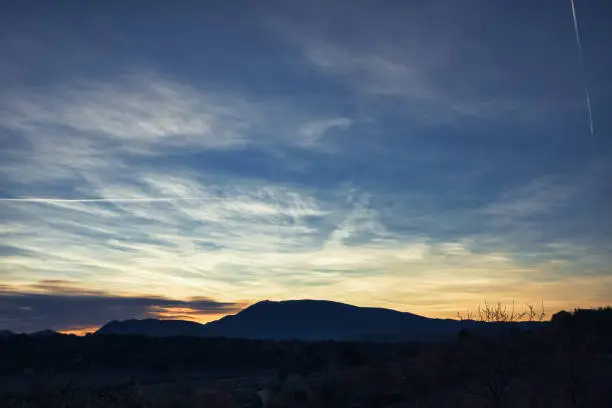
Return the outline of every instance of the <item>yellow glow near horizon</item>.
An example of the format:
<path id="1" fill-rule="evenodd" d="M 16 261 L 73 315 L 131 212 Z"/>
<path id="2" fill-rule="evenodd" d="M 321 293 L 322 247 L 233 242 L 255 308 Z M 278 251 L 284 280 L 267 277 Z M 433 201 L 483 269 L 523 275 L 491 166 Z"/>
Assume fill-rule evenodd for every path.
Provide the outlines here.
<path id="1" fill-rule="evenodd" d="M 224 302 L 237 304 L 232 310 L 262 300 L 316 299 L 337 301 L 361 306 L 382 307 L 438 318 L 456 318 L 458 312 L 463 313 L 487 302 L 516 303 L 519 308 L 527 304 L 538 306 L 543 302 L 548 317 L 560 310 L 572 310 L 578 307 L 594 307 L 612 305 L 612 274 L 563 274 L 569 267 L 580 271 L 580 263 L 572 264 L 565 261 L 554 261 L 526 267 L 501 253 L 475 254 L 457 243 L 433 246 L 416 243 L 386 247 L 366 246 L 355 248 L 331 245 L 316 251 L 301 253 L 253 253 L 249 257 L 224 254 L 208 257 L 207 271 L 197 270 L 197 263 L 206 257 L 186 257 L 183 261 L 173 258 L 156 265 L 151 260 L 143 264 L 131 264 L 122 275 L 100 276 L 98 281 L 49 281 L 23 280 L 7 282 L 15 293 L 37 293 L 46 295 L 126 298 L 147 298 L 179 301 L 177 306 L 154 306 L 142 309 L 141 314 L 166 319 L 181 319 L 205 323 L 222 317 L 228 313 L 211 308 L 199 310 L 188 302 L 205 297 L 214 302 Z M 187 270 L 202 271 L 190 277 L 170 276 L 162 270 L 170 265 Z M 98 328 L 69 326 L 64 332 L 83 334 Z M 233 268 L 225 273 L 217 271 L 216 266 L 225 262 Z M 242 267 L 252 272 L 235 279 Z"/>

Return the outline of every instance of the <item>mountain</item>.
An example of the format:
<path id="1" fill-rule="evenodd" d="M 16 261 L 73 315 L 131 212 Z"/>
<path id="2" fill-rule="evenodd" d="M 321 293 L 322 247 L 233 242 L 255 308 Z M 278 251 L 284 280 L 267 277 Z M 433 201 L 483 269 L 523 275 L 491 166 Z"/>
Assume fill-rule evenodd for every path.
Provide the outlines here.
<path id="1" fill-rule="evenodd" d="M 8 330 L 0 330 L 0 338 L 4 338 L 9 337 L 14 335 L 16 334 Z"/>
<path id="2" fill-rule="evenodd" d="M 49 329 L 45 329 L 47 330 L 44 330 L 28 334 L 29 335 L 27 336 L 40 338 L 45 337 L 59 336 L 61 334 L 59 333 Z"/>
<path id="3" fill-rule="evenodd" d="M 263 301 L 249 307 L 237 314 L 224 317 L 206 325 L 209 335 L 241 338 L 285 340 L 289 339 L 312 340 L 358 340 L 372 337 L 404 339 L 429 339 L 440 335 L 454 333 L 459 330 L 457 322 L 423 317 L 414 314 L 381 308 L 360 307 L 331 301 L 309 300 L 278 301 Z"/>
<path id="4" fill-rule="evenodd" d="M 143 335 L 153 337 L 166 337 L 179 336 L 202 337 L 207 335 L 204 325 L 194 322 L 178 320 L 163 320 L 151 319 L 139 320 L 134 319 L 123 321 L 111 321 L 99 329 L 95 334 L 110 334 L 133 335 Z"/>
<path id="5" fill-rule="evenodd" d="M 234 315 L 230 315 L 206 324 L 176 320 L 158 320 L 152 319 L 140 320 L 112 321 L 98 330 L 96 334 L 136 334 L 157 337 L 178 336 L 217 337 L 278 340 L 375 340 L 434 340 L 456 335 L 463 326 L 459 321 L 447 319 L 432 319 L 410 313 L 381 308 L 360 307 L 337 302 L 316 300 L 292 300 L 288 301 L 261 301 Z"/>
<path id="6" fill-rule="evenodd" d="M 0 338 L 5 338 L 13 336 L 22 335 L 39 338 L 43 337 L 47 337 L 60 335 L 60 333 L 47 329 L 48 330 L 44 330 L 27 334 L 23 333 L 19 334 L 8 330 L 0 330 Z"/>

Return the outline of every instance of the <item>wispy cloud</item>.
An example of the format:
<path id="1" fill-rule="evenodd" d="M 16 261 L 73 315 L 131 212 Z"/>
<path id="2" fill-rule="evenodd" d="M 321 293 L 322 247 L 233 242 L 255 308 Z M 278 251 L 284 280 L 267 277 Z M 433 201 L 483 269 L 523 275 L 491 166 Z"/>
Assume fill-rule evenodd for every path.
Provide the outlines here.
<path id="1" fill-rule="evenodd" d="M 558 177 L 548 176 L 532 180 L 526 185 L 515 188 L 502 194 L 495 203 L 491 204 L 485 211 L 499 218 L 501 222 L 512 222 L 522 218 L 539 215 L 546 212 L 555 212 L 559 207 L 567 206 L 571 203 L 580 189 L 576 182 L 565 184 L 568 180 Z"/>
<path id="2" fill-rule="evenodd" d="M 3 203 L 18 221 L 7 222 L 6 228 L 12 228 L 11 245 L 15 252 L 4 259 L 6 268 L 20 273 L 4 279 L 18 285 L 30 285 L 41 279 L 77 280 L 87 287 L 96 287 L 109 293 L 129 287 L 130 297 L 145 293 L 182 299 L 197 296 L 210 296 L 225 302 L 241 299 L 255 301 L 264 298 L 330 298 L 363 304 L 382 305 L 379 294 L 386 293 L 401 306 L 404 299 L 411 298 L 409 310 L 443 315 L 455 301 L 464 304 L 482 301 L 475 289 L 491 290 L 505 282 L 504 296 L 534 302 L 522 295 L 524 288 L 544 282 L 568 278 L 564 271 L 568 264 L 548 262 L 549 258 L 526 264 L 515 259 L 512 253 L 490 248 L 483 252 L 471 241 L 445 241 L 422 233 L 412 236 L 392 230 L 379 217 L 384 208 L 374 206 L 370 196 L 353 190 L 339 192 L 343 199 L 324 197 L 313 191 L 275 186 L 268 183 L 237 182 L 221 185 L 206 184 L 185 175 L 164 175 L 152 173 L 138 179 L 153 192 L 224 197 L 217 201 L 121 202 Z M 108 195 L 115 194 L 111 187 L 101 184 L 99 189 Z M 437 293 L 437 304 L 419 293 Z M 140 186 L 134 184 L 121 187 L 124 194 Z M 605 276 L 599 275 L 592 284 L 605 285 Z M 506 240 L 496 245 L 505 249 Z M 551 299 L 562 304 L 563 298 Z"/>
<path id="3" fill-rule="evenodd" d="M 14 129 L 32 131 L 44 126 L 48 127 L 57 126 L 77 131 L 82 135 L 97 137 L 103 136 L 122 143 L 122 148 L 140 150 L 148 147 L 153 153 L 161 144 L 177 147 L 195 145 L 210 148 L 224 148 L 244 141 L 244 130 L 250 125 L 249 121 L 254 113 L 246 102 L 238 98 L 216 93 L 209 93 L 154 75 L 125 75 L 112 82 L 84 80 L 59 87 L 33 89 L 29 92 L 17 91 L 5 96 L 5 101 L 10 101 L 11 108 L 1 120 L 4 125 Z"/>
<path id="4" fill-rule="evenodd" d="M 329 131 L 336 129 L 342 130 L 350 127 L 353 122 L 351 119 L 344 117 L 338 117 L 330 119 L 314 121 L 301 125 L 298 131 L 299 136 L 297 139 L 299 144 L 303 146 L 314 146 L 319 145 L 321 140 L 325 135 Z"/>
<path id="5" fill-rule="evenodd" d="M 277 145 L 286 145 L 312 149 L 324 144 L 323 136 L 333 128 L 346 129 L 353 121 L 345 117 L 330 118 L 307 112 L 272 99 L 261 101 L 228 92 L 191 86 L 151 72 L 145 72 L 108 79 L 74 80 L 57 86 L 39 87 L 22 87 L 8 90 L 0 100 L 0 126 L 16 136 L 7 140 L 0 171 L 12 182 L 47 182 L 51 179 L 86 181 L 111 168 L 116 173 L 129 173 L 136 160 L 153 160 L 160 157 L 171 158 L 213 150 L 241 149 L 250 146 L 264 148 Z"/>
<path id="6" fill-rule="evenodd" d="M 195 201 L 208 200 L 223 200 L 223 198 L 186 197 L 168 197 L 152 198 L 148 197 L 122 198 L 65 198 L 51 198 L 29 197 L 22 197 L 18 198 L 0 198 L 0 201 L 9 202 L 23 202 L 56 203 L 62 203 L 79 202 L 84 203 L 89 202 L 96 203 L 105 202 L 109 203 L 116 202 L 168 202 L 180 200 L 186 201 L 197 200 Z"/>
<path id="7" fill-rule="evenodd" d="M 566 109 L 571 96 L 568 92 L 559 99 L 559 86 L 541 65 L 535 64 L 536 58 L 510 59 L 510 49 L 500 48 L 500 43 L 510 37 L 521 50 L 532 58 L 538 47 L 545 46 L 546 30 L 540 27 L 528 27 L 522 32 L 493 25 L 494 19 L 484 21 L 482 15 L 497 15 L 497 5 L 479 3 L 477 13 L 472 13 L 452 2 L 433 2 L 417 6 L 406 4 L 372 13 L 373 3 L 366 1 L 344 7 L 341 3 L 332 5 L 315 2 L 304 4 L 293 2 L 291 7 L 279 7 L 269 19 L 269 26 L 281 40 L 298 48 L 307 64 L 324 76 L 334 80 L 338 91 L 351 90 L 354 104 L 368 107 L 383 104 L 388 111 L 398 107 L 412 120 L 425 125 L 449 124 L 468 119 L 487 120 L 499 120 L 510 117 L 530 121 L 539 120 L 552 112 L 550 101 L 546 103 L 551 93 L 556 92 L 555 110 Z M 530 79 L 539 83 L 542 93 L 519 92 Z M 519 77 L 513 70 L 530 71 L 529 77 Z"/>
<path id="8" fill-rule="evenodd" d="M 487 95 L 480 86 L 475 85 L 473 89 L 464 89 L 448 83 L 450 78 L 442 79 L 446 75 L 453 77 L 453 73 L 444 71 L 449 64 L 445 57 L 434 61 L 428 56 L 423 56 L 419 50 L 400 48 L 395 50 L 365 49 L 352 49 L 339 44 L 308 41 L 301 44 L 305 59 L 322 73 L 334 76 L 345 83 L 355 91 L 370 97 L 404 101 L 409 104 L 410 116 L 418 118 L 421 122 L 426 124 L 455 123 L 460 118 L 471 118 L 485 119 L 498 118 L 502 115 L 512 115 L 523 109 L 520 100 L 501 95 Z"/>

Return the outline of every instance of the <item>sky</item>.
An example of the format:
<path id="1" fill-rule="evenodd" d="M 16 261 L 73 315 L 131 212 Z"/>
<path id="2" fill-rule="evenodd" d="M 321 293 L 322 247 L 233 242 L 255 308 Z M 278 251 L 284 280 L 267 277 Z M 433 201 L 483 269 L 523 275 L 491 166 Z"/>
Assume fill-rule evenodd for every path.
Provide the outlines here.
<path id="1" fill-rule="evenodd" d="M 386 307 L 433 317 L 452 317 L 485 301 L 544 305 L 547 312 L 612 304 L 612 75 L 612 4 L 607 0 L 575 0 L 584 60 L 579 60 L 570 1 L 407 0 L 261 1 L 140 1 L 91 2 L 53 1 L 2 2 L 0 13 L 0 329 L 28 332 L 48 328 L 73 332 L 93 329 L 110 320 L 152 317 L 210 321 L 264 299 L 327 299 L 363 306 Z M 590 133 L 583 85 L 590 91 L 595 134 Z"/>

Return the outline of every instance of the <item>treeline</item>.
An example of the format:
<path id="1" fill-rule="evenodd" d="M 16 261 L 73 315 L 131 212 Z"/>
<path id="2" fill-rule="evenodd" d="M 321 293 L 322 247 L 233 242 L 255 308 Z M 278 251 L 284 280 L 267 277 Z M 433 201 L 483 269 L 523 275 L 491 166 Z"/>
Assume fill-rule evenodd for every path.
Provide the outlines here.
<path id="1" fill-rule="evenodd" d="M 295 370 L 315 370 L 331 361 L 340 365 L 361 365 L 373 360 L 390 359 L 400 360 L 415 355 L 418 351 L 438 346 L 413 343 L 341 342 L 333 341 L 317 342 L 245 340 L 240 339 L 175 337 L 171 338 L 153 338 L 141 336 L 115 335 L 90 335 L 83 337 L 71 335 L 60 335 L 40 337 L 17 335 L 0 339 L 0 374 L 14 374 L 29 370 L 35 371 L 48 370 L 64 373 L 94 370 L 98 368 L 111 369 L 134 369 L 159 372 L 178 370 L 245 368 L 277 368 L 281 365 L 291 366 Z M 548 324 L 535 326 L 531 331 L 528 326 L 518 327 L 508 326 L 509 330 L 503 331 L 516 348 L 528 339 L 559 348 L 580 344 L 595 350 L 612 352 L 612 307 L 594 309 L 578 309 L 572 312 L 563 311 L 555 314 Z M 479 329 L 468 327 L 456 336 L 460 342 L 468 338 L 492 337 L 490 330 L 485 337 Z M 498 341 L 500 336 L 495 336 L 491 341 Z"/>
<path id="2" fill-rule="evenodd" d="M 562 311 L 555 314 L 552 318 L 549 330 L 553 330 L 556 335 L 561 335 L 563 339 L 593 339 L 610 340 L 608 345 L 612 346 L 612 307 L 602 307 L 593 309 L 577 309 L 573 312 Z"/>
<path id="3" fill-rule="evenodd" d="M 50 370 L 60 373 L 80 372 L 101 369 L 126 369 L 153 372 L 164 372 L 182 370 L 252 369 L 270 369 L 285 365 L 294 370 L 315 370 L 332 360 L 341 365 L 365 364 L 370 359 L 379 358 L 393 350 L 401 354 L 414 353 L 414 347 L 409 344 L 398 344 L 390 348 L 388 344 L 348 342 L 333 342 L 267 341 L 217 338 L 213 339 L 184 337 L 160 338 L 126 335 L 92 335 L 81 337 L 70 335 L 58 335 L 41 338 L 19 335 L 0 339 L 0 375 L 21 373 L 27 370 L 36 372 Z"/>
<path id="4" fill-rule="evenodd" d="M 419 406 L 489 408 L 513 407 L 606 408 L 612 406 L 612 321 L 612 307 L 595 309 L 578 309 L 572 312 L 558 312 L 547 324 L 531 326 L 501 325 L 502 330 L 484 332 L 478 328 L 468 326 L 452 341 L 442 343 L 296 342 L 284 342 L 190 338 L 149 338 L 134 336 L 57 336 L 44 338 L 12 337 L 0 341 L 0 368 L 4 374 L 53 369 L 57 372 L 75 373 L 102 368 L 113 368 L 176 373 L 182 370 L 273 369 L 279 372 L 296 373 L 313 378 L 333 362 L 340 371 L 325 394 L 316 394 L 308 407 L 386 407 L 401 402 L 407 407 Z M 167 395 L 167 404 L 147 405 L 142 403 L 158 398 L 138 392 L 138 386 L 132 384 L 130 396 L 123 396 L 125 404 L 116 403 L 101 406 L 147 406 L 166 407 L 185 406 L 236 407 L 240 405 L 189 403 L 198 394 L 194 391 Z M 22 407 L 24 401 L 30 403 L 33 397 L 27 394 L 14 396 L 6 406 Z M 79 392 L 65 397 L 63 407 L 80 407 Z M 120 388 L 107 391 L 113 395 L 123 395 Z M 80 390 L 87 398 L 91 397 L 86 390 Z M 44 394 L 41 400 L 48 399 L 50 394 Z"/>

